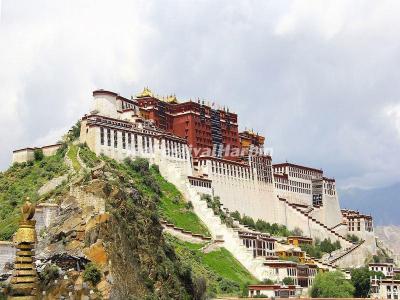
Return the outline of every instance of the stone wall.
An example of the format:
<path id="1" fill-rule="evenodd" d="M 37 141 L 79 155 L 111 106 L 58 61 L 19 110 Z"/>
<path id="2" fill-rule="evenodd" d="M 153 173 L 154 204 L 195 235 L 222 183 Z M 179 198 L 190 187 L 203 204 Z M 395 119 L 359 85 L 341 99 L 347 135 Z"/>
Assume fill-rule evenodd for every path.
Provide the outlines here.
<path id="1" fill-rule="evenodd" d="M 40 148 L 26 148 L 18 150 L 13 151 L 12 161 L 12 165 L 14 163 L 21 163 L 30 161 L 34 160 L 34 154 L 35 150 L 42 150 L 44 156 L 50 156 L 54 155 L 61 146 L 61 144 L 53 144 L 55 145 L 50 145 L 44 146 Z"/>
<path id="2" fill-rule="evenodd" d="M 0 274 L 3 274 L 5 270 L 4 269 L 5 264 L 8 263 L 13 263 L 15 258 L 16 253 L 16 249 L 13 244 L 12 242 L 4 241 L 0 241 Z"/>
<path id="3" fill-rule="evenodd" d="M 57 204 L 49 203 L 41 203 L 36 206 L 36 211 L 34 217 L 36 221 L 36 230 L 37 234 L 40 234 L 41 230 L 45 228 L 48 228 L 57 217 L 59 213 L 59 207 Z"/>

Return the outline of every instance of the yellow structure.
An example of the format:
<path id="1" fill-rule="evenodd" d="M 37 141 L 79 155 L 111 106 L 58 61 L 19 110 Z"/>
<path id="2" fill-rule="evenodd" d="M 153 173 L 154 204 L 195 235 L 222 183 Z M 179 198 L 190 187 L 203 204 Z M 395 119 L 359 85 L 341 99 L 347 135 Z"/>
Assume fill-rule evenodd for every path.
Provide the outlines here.
<path id="1" fill-rule="evenodd" d="M 21 207 L 22 219 L 19 224 L 19 228 L 14 238 L 14 242 L 17 249 L 13 275 L 11 281 L 11 287 L 10 294 L 8 299 L 17 300 L 15 299 L 26 300 L 30 300 L 37 299 L 37 288 L 38 278 L 34 262 L 34 246 L 36 242 L 36 233 L 35 229 L 36 221 L 32 219 L 35 213 L 35 206 L 28 201 Z"/>
<path id="2" fill-rule="evenodd" d="M 137 97 L 153 97 L 153 93 L 152 92 L 148 87 L 144 87 L 143 91 L 139 94 L 138 93 Z"/>
<path id="3" fill-rule="evenodd" d="M 288 243 L 295 246 L 295 247 L 299 247 L 302 244 L 307 244 L 312 245 L 313 240 L 312 239 L 312 238 L 305 237 L 299 236 L 289 236 L 287 239 Z"/>

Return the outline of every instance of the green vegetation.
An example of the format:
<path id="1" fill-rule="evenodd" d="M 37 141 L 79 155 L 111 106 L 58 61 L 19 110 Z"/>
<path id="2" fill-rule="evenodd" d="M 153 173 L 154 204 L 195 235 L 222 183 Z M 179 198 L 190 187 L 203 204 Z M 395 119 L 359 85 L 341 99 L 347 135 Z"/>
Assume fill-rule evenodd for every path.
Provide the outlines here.
<path id="1" fill-rule="evenodd" d="M 76 140 L 80 137 L 80 133 L 81 123 L 80 121 L 76 121 L 78 122 L 74 125 L 72 127 L 67 134 L 65 138 L 67 142 L 72 142 Z"/>
<path id="2" fill-rule="evenodd" d="M 91 168 L 95 167 L 99 165 L 101 161 L 96 155 L 95 153 L 91 151 L 86 144 L 80 144 L 79 147 L 79 155 L 80 157 L 87 167 Z"/>
<path id="3" fill-rule="evenodd" d="M 383 273 L 381 272 L 370 271 L 367 267 L 361 267 L 363 268 L 352 269 L 351 272 L 351 281 L 355 289 L 354 293 L 354 297 L 359 298 L 367 298 L 369 294 L 370 288 L 370 279 L 371 275 L 373 277 L 377 276 L 379 278 L 383 278 L 385 277 Z"/>
<path id="4" fill-rule="evenodd" d="M 184 200 L 181 194 L 174 185 L 165 180 L 160 174 L 156 165 L 149 166 L 149 162 L 145 159 L 140 158 L 133 161 L 129 158 L 125 159 L 123 163 L 119 163 L 102 155 L 100 158 L 107 162 L 112 169 L 118 174 L 118 178 L 122 178 L 126 181 L 129 181 L 135 185 L 135 194 L 139 191 L 146 197 L 153 198 L 157 203 L 158 214 L 165 220 L 179 227 L 197 234 L 202 234 L 206 236 L 210 236 L 208 229 L 201 221 Z"/>
<path id="5" fill-rule="evenodd" d="M 290 277 L 285 277 L 282 281 L 283 284 L 288 285 L 293 285 L 294 283 L 294 279 Z"/>
<path id="6" fill-rule="evenodd" d="M 204 278 L 206 281 L 208 296 L 211 297 L 217 295 L 241 295 L 244 288 L 250 283 L 256 283 L 257 281 L 224 247 L 208 253 L 204 253 L 199 249 L 205 244 L 195 244 L 182 241 L 167 234 L 166 238 L 173 247 L 183 263 L 191 266 L 193 274 L 198 278 Z"/>
<path id="7" fill-rule="evenodd" d="M 59 278 L 60 274 L 59 272 L 59 268 L 56 265 L 52 264 L 47 264 L 49 265 L 46 265 L 42 272 L 39 275 L 41 284 L 43 289 L 44 289 L 53 281 Z"/>
<path id="8" fill-rule="evenodd" d="M 68 158 L 71 160 L 72 164 L 73 167 L 76 172 L 79 172 L 81 168 L 81 167 L 77 158 L 78 148 L 76 145 L 70 144 L 69 147 L 69 149 L 67 153 Z"/>
<path id="9" fill-rule="evenodd" d="M 102 276 L 101 272 L 96 265 L 92 263 L 88 263 L 85 267 L 85 269 L 83 273 L 83 279 L 85 282 L 89 282 L 94 286 L 96 286 L 100 281 Z"/>
<path id="10" fill-rule="evenodd" d="M 227 227 L 232 227 L 233 225 L 233 219 L 231 216 L 221 209 L 222 203 L 221 205 L 220 198 L 217 196 L 213 197 L 213 199 L 210 195 L 204 194 L 203 194 L 201 198 L 203 200 L 207 202 L 207 207 L 212 208 L 215 215 L 220 217 L 221 222 L 225 224 L 226 224 Z"/>
<path id="11" fill-rule="evenodd" d="M 313 298 L 352 298 L 354 293 L 355 289 L 351 283 L 347 280 L 342 272 L 337 271 L 333 272 L 324 272 L 318 273 L 314 280 L 313 284 L 310 291 L 310 296 Z"/>
<path id="12" fill-rule="evenodd" d="M 98 177 L 104 186 L 100 189 L 97 184 L 99 196 L 106 198 L 106 210 L 110 215 L 110 219 L 99 238 L 103 240 L 113 268 L 113 293 L 116 299 L 192 299 L 191 295 L 195 295 L 196 299 L 203 299 L 204 290 L 204 281 L 200 278 L 193 275 L 190 265 L 183 264 L 175 252 L 172 246 L 165 242 L 159 220 L 159 207 L 162 197 L 166 197 L 167 193 L 158 183 L 153 176 L 153 172 L 146 160 L 127 160 L 123 163 L 119 163 L 111 159 L 101 157 L 107 162 L 104 167 L 104 173 Z"/>
<path id="13" fill-rule="evenodd" d="M 321 243 L 321 241 L 317 239 L 313 245 L 305 244 L 301 244 L 300 246 L 302 250 L 306 252 L 309 256 L 317 258 L 321 258 L 324 253 L 330 253 L 336 250 L 341 249 L 341 245 L 339 241 L 332 243 L 330 239 L 324 239 Z"/>
<path id="14" fill-rule="evenodd" d="M 27 163 L 16 163 L 6 171 L 0 173 L 0 240 L 9 240 L 16 230 L 20 214 L 18 207 L 29 197 L 31 202 L 35 203 L 39 200 L 39 196 L 37 192 L 41 186 L 50 180 L 66 173 L 68 169 L 63 160 L 63 148 L 54 155 L 49 157 L 37 156 L 37 160 L 31 161 Z"/>
<path id="15" fill-rule="evenodd" d="M 288 230 L 286 226 L 277 224 L 275 223 L 271 224 L 262 220 L 258 219 L 256 222 L 250 217 L 245 215 L 241 216 L 239 212 L 235 211 L 236 212 L 231 213 L 231 216 L 238 221 L 239 221 L 239 223 L 247 226 L 254 230 L 265 233 L 268 233 L 274 236 L 281 236 L 286 237 L 291 235 L 295 235 L 294 233 Z"/>
<path id="16" fill-rule="evenodd" d="M 41 161 L 44 157 L 43 150 L 41 149 L 35 149 L 34 152 L 34 160 L 39 161 Z"/>
<path id="17" fill-rule="evenodd" d="M 360 240 L 358 239 L 360 238 L 353 234 L 347 234 L 346 237 L 347 239 L 354 243 L 358 243 Z"/>
<path id="18" fill-rule="evenodd" d="M 193 211 L 193 206 L 191 202 L 185 202 L 181 194 L 174 185 L 165 180 L 160 174 L 158 170 L 158 167 L 153 165 L 150 169 L 152 177 L 151 181 L 157 183 L 161 190 L 161 194 L 159 207 L 159 211 L 162 218 L 176 226 L 192 232 L 206 236 L 211 236 L 207 228 Z"/>

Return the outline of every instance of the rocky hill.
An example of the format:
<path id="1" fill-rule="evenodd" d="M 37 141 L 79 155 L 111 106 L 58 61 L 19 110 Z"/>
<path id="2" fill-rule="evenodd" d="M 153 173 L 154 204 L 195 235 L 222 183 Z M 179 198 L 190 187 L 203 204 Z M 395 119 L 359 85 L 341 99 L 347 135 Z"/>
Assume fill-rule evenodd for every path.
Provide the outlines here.
<path id="1" fill-rule="evenodd" d="M 390 249 L 392 250 L 394 255 L 396 255 L 399 261 L 400 261 L 400 226 L 396 226 L 392 225 L 393 226 L 377 226 L 375 229 L 376 234 L 381 241 Z"/>
<path id="2" fill-rule="evenodd" d="M 45 292 L 45 299 L 55 299 L 60 297 L 88 295 L 92 299 L 203 299 L 205 295 L 239 295 L 245 284 L 256 280 L 224 249 L 208 247 L 207 242 L 208 231 L 206 226 L 200 221 L 175 187 L 163 179 L 156 166 L 150 166 L 146 160 L 140 159 L 133 161 L 128 159 L 120 163 L 105 157 L 98 157 L 85 146 L 69 142 L 52 157 L 43 157 L 39 153 L 33 162 L 15 165 L 0 175 L 0 237 L 4 240 L 10 240 L 17 227 L 19 217 L 18 208 L 27 195 L 35 203 L 51 203 L 59 205 L 59 215 L 49 227 L 40 231 L 36 254 L 41 290 Z M 186 242 L 165 232 L 161 220 L 194 235 L 203 237 L 204 241 Z"/>

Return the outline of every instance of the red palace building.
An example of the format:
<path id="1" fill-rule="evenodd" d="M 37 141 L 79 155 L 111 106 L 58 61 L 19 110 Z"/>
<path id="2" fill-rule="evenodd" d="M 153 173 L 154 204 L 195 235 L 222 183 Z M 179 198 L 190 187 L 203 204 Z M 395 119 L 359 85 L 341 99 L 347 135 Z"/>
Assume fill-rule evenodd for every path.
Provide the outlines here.
<path id="1" fill-rule="evenodd" d="M 254 133 L 246 131 L 239 134 L 238 127 L 238 119 L 237 114 L 229 111 L 229 109 L 216 109 L 200 100 L 196 102 L 192 101 L 183 102 L 179 103 L 174 95 L 164 98 L 155 97 L 149 89 L 145 88 L 141 94 L 137 95 L 136 100 L 143 118 L 153 121 L 157 127 L 187 140 L 188 144 L 193 148 L 202 149 L 196 153 L 192 153 L 196 156 L 204 150 L 215 148 L 215 156 L 221 156 L 228 145 L 230 149 L 247 148 L 251 144 L 257 143 L 257 147 L 264 143 L 264 138 L 258 135 L 256 138 Z"/>

